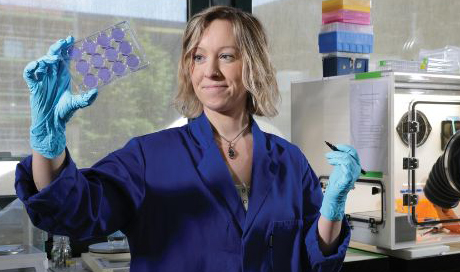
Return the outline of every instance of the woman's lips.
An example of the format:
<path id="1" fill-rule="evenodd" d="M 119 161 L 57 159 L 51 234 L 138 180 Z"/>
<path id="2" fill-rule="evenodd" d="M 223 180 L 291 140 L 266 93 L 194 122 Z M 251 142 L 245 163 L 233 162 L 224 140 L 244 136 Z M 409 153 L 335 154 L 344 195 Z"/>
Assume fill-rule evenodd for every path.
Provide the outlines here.
<path id="1" fill-rule="evenodd" d="M 226 85 L 206 85 L 208 86 L 204 86 L 203 89 L 207 91 L 222 91 L 227 89 L 229 87 Z"/>

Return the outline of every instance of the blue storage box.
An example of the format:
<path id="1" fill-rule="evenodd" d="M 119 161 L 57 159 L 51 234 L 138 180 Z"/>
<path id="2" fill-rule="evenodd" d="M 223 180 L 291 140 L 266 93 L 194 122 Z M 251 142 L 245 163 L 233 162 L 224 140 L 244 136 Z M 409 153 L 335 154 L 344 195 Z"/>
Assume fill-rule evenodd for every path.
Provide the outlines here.
<path id="1" fill-rule="evenodd" d="M 350 74 L 355 73 L 368 72 L 368 66 L 369 58 L 361 58 L 357 57 L 357 58 L 350 57 L 336 56 L 330 57 L 323 57 L 323 77 L 327 77 L 334 76 Z"/>
<path id="2" fill-rule="evenodd" d="M 373 34 L 350 32 L 335 31 L 333 32 L 327 32 L 319 34 L 319 49 L 320 53 L 341 52 L 363 53 L 365 54 L 373 52 Z"/>

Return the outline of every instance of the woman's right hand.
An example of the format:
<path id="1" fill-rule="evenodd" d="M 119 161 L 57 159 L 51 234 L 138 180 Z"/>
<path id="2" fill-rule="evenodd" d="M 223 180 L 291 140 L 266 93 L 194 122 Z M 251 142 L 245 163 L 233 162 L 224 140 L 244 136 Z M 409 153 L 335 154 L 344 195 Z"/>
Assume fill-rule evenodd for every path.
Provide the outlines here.
<path id="1" fill-rule="evenodd" d="M 70 87 L 70 74 L 64 62 L 68 61 L 63 58 L 62 53 L 65 49 L 73 44 L 74 38 L 70 36 L 65 39 L 62 39 L 51 45 L 46 55 L 35 61 L 30 62 L 25 68 L 23 73 L 23 77 L 30 91 L 31 122 L 30 133 L 30 144 L 33 149 L 47 158 L 55 158 L 61 154 L 64 150 L 66 145 L 65 132 L 65 125 L 77 109 L 91 105 L 97 97 L 97 88 L 81 95 L 72 95 Z"/>

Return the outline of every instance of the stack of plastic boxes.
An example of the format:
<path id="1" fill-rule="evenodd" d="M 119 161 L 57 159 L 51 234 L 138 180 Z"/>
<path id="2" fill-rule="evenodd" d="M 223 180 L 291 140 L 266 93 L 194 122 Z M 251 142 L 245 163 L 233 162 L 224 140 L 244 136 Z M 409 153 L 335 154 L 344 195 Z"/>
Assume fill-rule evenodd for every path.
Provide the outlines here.
<path id="1" fill-rule="evenodd" d="M 371 15 L 370 17 L 371 4 L 371 0 L 328 0 L 322 2 L 322 24 L 321 31 L 319 35 L 319 50 L 323 55 L 323 76 L 326 77 L 368 71 L 369 55 L 373 50 L 373 27 L 371 24 Z"/>

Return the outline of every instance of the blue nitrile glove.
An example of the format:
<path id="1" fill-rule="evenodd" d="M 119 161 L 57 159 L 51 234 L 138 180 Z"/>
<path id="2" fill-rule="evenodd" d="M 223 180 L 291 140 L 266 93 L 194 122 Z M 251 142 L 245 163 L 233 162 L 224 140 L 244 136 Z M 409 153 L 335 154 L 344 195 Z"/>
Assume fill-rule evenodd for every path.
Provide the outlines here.
<path id="1" fill-rule="evenodd" d="M 47 158 L 54 158 L 61 154 L 64 150 L 66 145 L 65 130 L 65 124 L 77 109 L 85 107 L 91 104 L 97 98 L 97 90 L 94 89 L 82 95 L 72 95 L 70 88 L 70 73 L 63 62 L 64 60 L 61 54 L 62 49 L 67 47 L 73 44 L 74 38 L 70 36 L 65 39 L 62 39 L 51 45 L 47 54 L 39 59 L 31 62 L 26 66 L 23 73 L 23 77 L 29 87 L 30 93 L 31 118 L 30 137 L 30 143 L 32 148 Z"/>
<path id="2" fill-rule="evenodd" d="M 336 146 L 339 151 L 333 151 L 326 154 L 326 156 L 328 163 L 334 166 L 333 170 L 329 178 L 328 184 L 325 191 L 320 213 L 326 218 L 331 221 L 341 221 L 344 215 L 345 204 L 348 192 L 354 187 L 354 184 L 360 175 L 361 169 L 359 158 L 356 151 L 352 146 L 346 145 L 338 145 Z"/>

